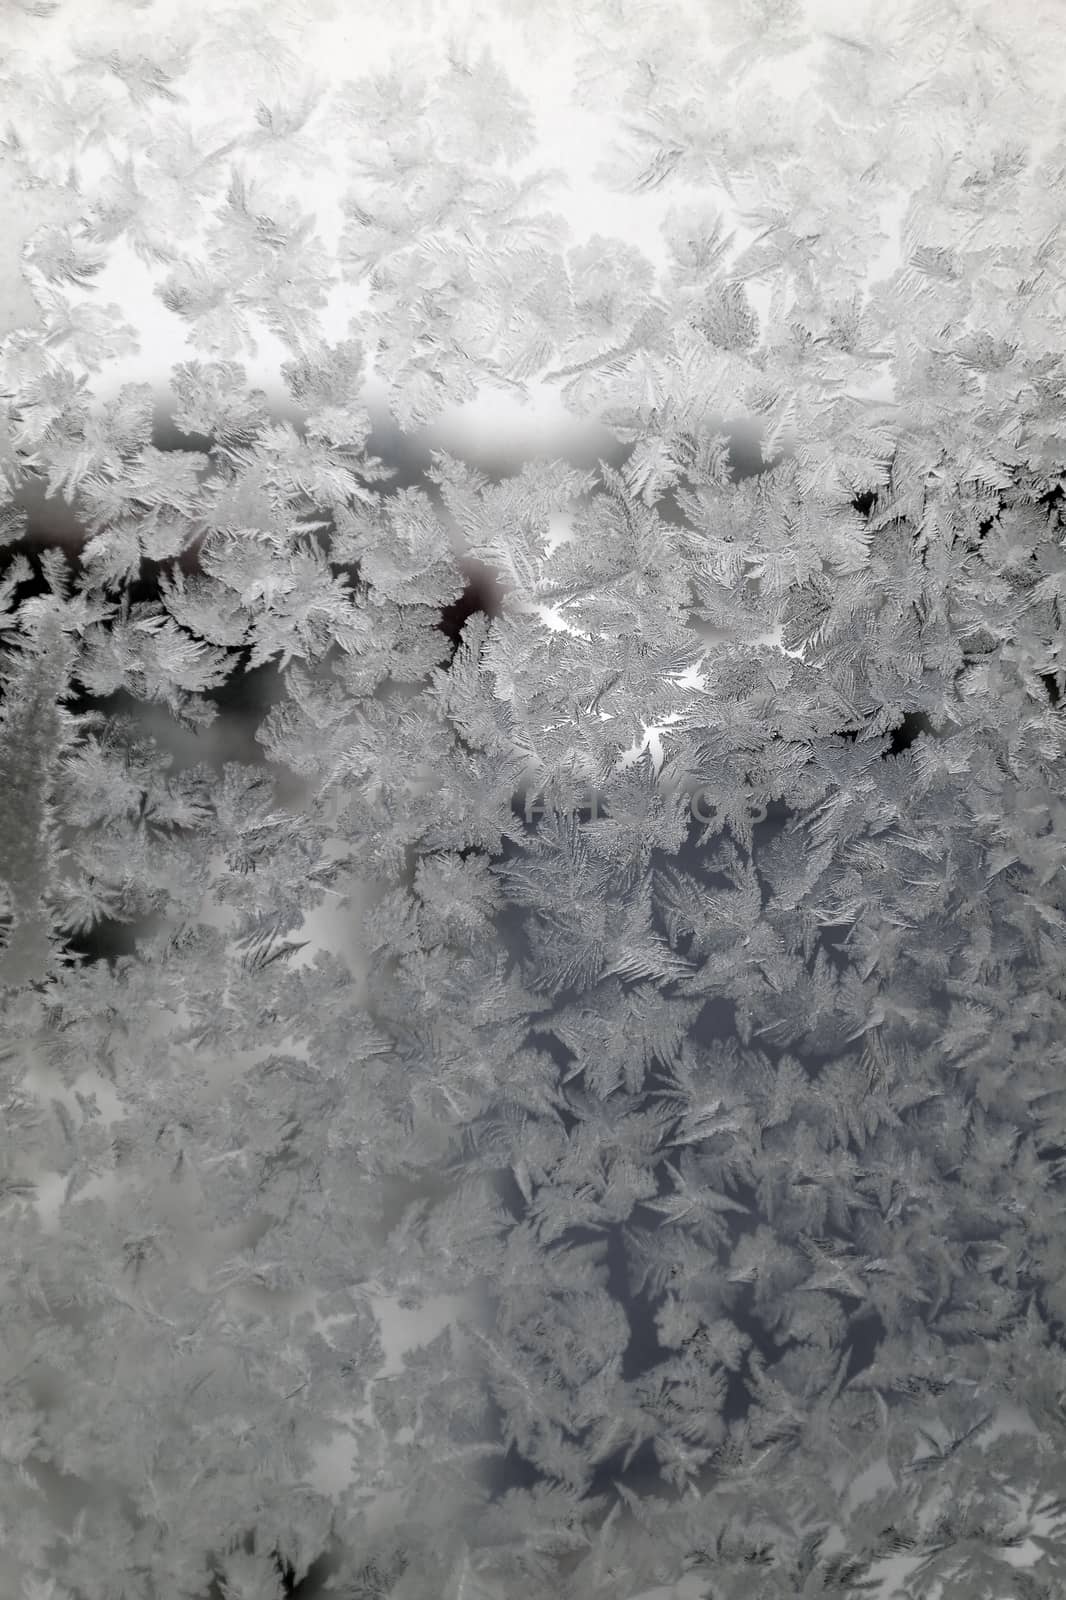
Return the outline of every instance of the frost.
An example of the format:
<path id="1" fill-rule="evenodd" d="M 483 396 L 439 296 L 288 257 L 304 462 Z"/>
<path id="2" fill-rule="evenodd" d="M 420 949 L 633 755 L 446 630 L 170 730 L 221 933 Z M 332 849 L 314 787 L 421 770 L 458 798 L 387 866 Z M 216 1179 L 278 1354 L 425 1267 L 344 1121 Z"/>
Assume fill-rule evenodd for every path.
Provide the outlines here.
<path id="1" fill-rule="evenodd" d="M 211 19 L 23 1 L 5 7 L 3 180 L 14 211 L 0 368 L 0 1210 L 0 1508 L 17 1600 L 278 1596 L 333 1578 L 366 1600 L 557 1600 L 878 1592 L 980 1596 L 1062 1589 L 1064 990 L 1063 352 L 1060 13 L 928 0 L 891 9 L 763 0 L 733 7 L 609 0 L 581 15 L 515 6 L 465 32 L 418 0 L 397 0 L 391 59 L 334 6 L 224 7 Z M 553 444 L 508 467 L 449 425 L 468 402 L 521 406 L 545 395 L 606 440 L 596 457 Z M 147 382 L 117 269 L 133 260 L 182 357 Z M 546 53 L 576 127 L 601 117 L 602 144 L 555 163 L 532 54 Z M 40 540 L 45 519 L 65 514 L 76 541 Z"/>

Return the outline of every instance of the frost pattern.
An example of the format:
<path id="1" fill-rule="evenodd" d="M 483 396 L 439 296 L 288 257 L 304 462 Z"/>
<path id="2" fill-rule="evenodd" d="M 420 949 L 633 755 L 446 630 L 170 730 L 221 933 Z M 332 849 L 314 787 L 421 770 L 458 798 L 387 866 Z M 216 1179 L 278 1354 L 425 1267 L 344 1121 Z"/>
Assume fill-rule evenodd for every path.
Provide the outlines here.
<path id="1" fill-rule="evenodd" d="M 388 8 L 419 45 L 330 86 L 300 64 L 339 21 L 331 7 L 103 8 L 8 0 L 4 181 L 37 202 L 0 354 L 1 585 L 0 835 L 4 1253 L 0 1265 L 0 1518 L 18 1600 L 278 1596 L 328 1553 L 348 1594 L 388 1600 L 785 1596 L 869 1592 L 901 1556 L 903 1594 L 1053 1596 L 1066 1580 L 1060 1489 L 1066 1426 L 1064 774 L 1063 146 L 1060 7 L 925 0 L 888 7 L 754 0 L 736 6 L 608 0 L 595 8 L 509 4 L 494 36 L 520 51 L 577 39 L 568 104 L 612 119 L 595 184 L 654 220 L 662 261 L 598 230 L 578 238 L 557 205 L 568 173 L 541 165 L 534 105 L 499 50 L 414 0 Z M 407 434 L 488 388 L 521 397 L 542 384 L 618 444 L 593 466 L 542 458 L 500 477 L 436 446 L 423 484 L 403 484 L 373 448 L 376 404 Z M 152 384 L 107 381 L 137 349 L 135 327 L 95 286 L 121 258 L 141 263 L 188 344 L 167 378 L 180 448 L 161 448 Z M 269 668 L 279 684 L 247 761 L 205 755 L 225 695 Z M 72 507 L 87 537 L 76 561 L 29 546 L 25 505 L 41 492 Z M 368 978 L 301 939 L 308 917 L 333 903 L 357 917 Z M 437 1302 L 453 1310 L 398 1368 L 385 1358 L 385 1316 Z M 465 593 L 473 561 L 501 586 L 500 614 L 469 617 L 454 653 L 440 621 Z M 133 929 L 132 954 L 86 962 L 75 940 L 105 925 Z M 761 470 L 737 480 L 723 418 L 758 429 Z M 264 339 L 283 348 L 284 412 L 249 374 Z M 314 206 L 325 137 L 343 151 L 341 207 Z M 316 1463 L 341 1433 L 353 1448 L 351 1484 L 326 1491 Z M 803 59 L 803 88 L 791 99 L 771 70 Z"/>

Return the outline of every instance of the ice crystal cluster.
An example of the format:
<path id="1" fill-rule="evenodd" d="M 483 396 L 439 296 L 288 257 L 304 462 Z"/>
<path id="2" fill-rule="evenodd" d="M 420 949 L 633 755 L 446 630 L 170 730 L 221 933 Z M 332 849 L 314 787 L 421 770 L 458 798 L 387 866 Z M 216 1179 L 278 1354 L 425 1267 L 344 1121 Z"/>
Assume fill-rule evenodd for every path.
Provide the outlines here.
<path id="1" fill-rule="evenodd" d="M 15 1600 L 259 1600 L 328 1591 L 353 1600 L 785 1600 L 881 1593 L 963 1600 L 1066 1594 L 1066 931 L 1065 751 L 1066 15 L 1060 0 L 530 0 L 258 5 L 5 0 L 1 7 L 0 586 L 0 1593 Z M 546 404 L 605 442 L 591 460 L 554 447 L 492 471 L 432 431 L 483 397 Z M 249 682 L 272 685 L 243 744 L 215 735 Z M 121 286 L 139 274 L 178 354 L 138 328 Z M 436 1307 L 436 1322 L 399 1360 L 386 1348 L 390 1319 Z M 359 961 L 305 936 L 317 916 L 348 921 Z M 384 437 L 431 440 L 421 476 L 386 460 Z M 757 471 L 737 471 L 736 431 L 759 440 Z M 477 606 L 470 574 L 496 585 L 497 604 Z"/>

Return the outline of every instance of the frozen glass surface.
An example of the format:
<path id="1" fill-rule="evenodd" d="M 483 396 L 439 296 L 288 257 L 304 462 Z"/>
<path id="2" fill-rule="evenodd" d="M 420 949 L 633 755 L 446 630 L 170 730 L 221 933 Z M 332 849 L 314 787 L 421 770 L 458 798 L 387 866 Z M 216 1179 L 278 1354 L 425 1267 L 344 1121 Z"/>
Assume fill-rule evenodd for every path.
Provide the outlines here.
<path id="1" fill-rule="evenodd" d="M 311 1600 L 759 1600 L 823 1594 L 1033 1600 L 1063 1593 L 1066 898 L 1064 894 L 1063 20 L 1062 5 L 802 0 L 213 5 L 5 0 L 0 17 L 0 1221 L 0 1596 L 23 1600 Z"/>

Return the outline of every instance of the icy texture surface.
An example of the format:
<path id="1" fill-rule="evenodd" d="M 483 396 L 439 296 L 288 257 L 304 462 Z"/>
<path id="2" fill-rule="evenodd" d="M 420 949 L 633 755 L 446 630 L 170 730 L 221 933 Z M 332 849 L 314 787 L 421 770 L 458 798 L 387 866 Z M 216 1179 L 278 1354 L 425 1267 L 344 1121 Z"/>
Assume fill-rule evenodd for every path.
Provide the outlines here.
<path id="1" fill-rule="evenodd" d="M 1066 1591 L 1059 1499 L 1066 1442 L 1066 941 L 1063 662 L 1064 170 L 1061 4 L 518 0 L 501 6 L 204 5 L 3 3 L 0 317 L 0 1095 L 0 1587 L 18 1600 L 274 1600 L 303 1578 L 364 1600 L 732 1600 L 877 1592 L 891 1562 L 903 1595 L 1032 1600 Z M 524 409 L 531 450 L 510 464 L 492 419 Z"/>

